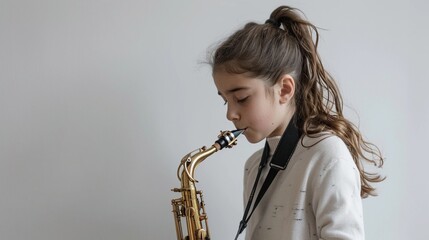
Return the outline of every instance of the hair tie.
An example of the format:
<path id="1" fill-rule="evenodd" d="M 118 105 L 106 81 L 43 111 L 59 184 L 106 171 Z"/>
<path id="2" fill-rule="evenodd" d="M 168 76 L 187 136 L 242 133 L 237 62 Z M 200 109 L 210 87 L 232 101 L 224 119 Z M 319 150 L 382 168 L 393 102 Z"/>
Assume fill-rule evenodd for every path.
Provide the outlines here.
<path id="1" fill-rule="evenodd" d="M 282 24 L 278 21 L 274 19 L 270 18 L 264 23 L 266 23 L 271 24 L 276 27 L 279 28 L 281 25 Z"/>

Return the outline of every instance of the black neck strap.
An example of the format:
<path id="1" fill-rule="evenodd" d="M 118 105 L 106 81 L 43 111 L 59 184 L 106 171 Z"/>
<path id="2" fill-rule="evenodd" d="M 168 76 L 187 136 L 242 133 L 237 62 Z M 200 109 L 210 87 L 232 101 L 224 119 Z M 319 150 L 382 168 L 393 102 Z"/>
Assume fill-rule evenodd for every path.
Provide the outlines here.
<path id="1" fill-rule="evenodd" d="M 240 222 L 239 228 L 235 240 L 236 240 L 243 231 L 247 226 L 247 223 L 267 190 L 277 174 L 279 170 L 285 170 L 294 151 L 299 141 L 301 134 L 299 130 L 296 126 L 296 122 L 295 115 L 289 123 L 286 129 L 281 138 L 270 163 L 270 170 L 263 184 L 253 205 L 252 211 L 249 213 L 253 200 L 255 191 L 263 168 L 265 167 L 268 160 L 270 151 L 268 143 L 266 141 L 262 156 L 261 161 L 258 168 L 258 172 L 250 195 L 248 201 L 242 220 Z"/>

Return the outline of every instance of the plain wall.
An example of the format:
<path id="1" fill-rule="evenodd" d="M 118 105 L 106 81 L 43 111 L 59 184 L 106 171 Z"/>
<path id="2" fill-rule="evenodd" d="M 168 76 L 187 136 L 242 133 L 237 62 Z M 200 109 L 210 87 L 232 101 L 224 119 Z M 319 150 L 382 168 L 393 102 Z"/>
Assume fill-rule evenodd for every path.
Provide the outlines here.
<path id="1" fill-rule="evenodd" d="M 343 94 L 346 115 L 357 124 L 366 138 L 379 146 L 386 158 L 386 163 L 381 173 L 388 178 L 378 186 L 379 197 L 364 199 L 366 237 L 370 240 L 429 239 L 429 232 L 425 229 L 429 213 L 427 177 L 428 162 L 426 140 L 428 134 L 427 65 L 429 34 L 427 29 L 429 4 L 425 1 L 334 1 L 270 1 L 184 0 L 180 1 L 138 0 L 105 1 L 97 0 L 42 0 L 38 1 L 0 0 L 0 240 L 57 240 L 176 239 L 170 200 L 179 196 L 169 190 L 179 186 L 176 169 L 182 156 L 199 147 L 212 144 L 219 131 L 234 128 L 225 118 L 225 109 L 211 78 L 210 68 L 205 63 L 207 50 L 249 21 L 264 22 L 277 6 L 287 4 L 302 9 L 309 20 L 321 28 L 320 51 L 325 66 L 335 77 Z M 263 145 L 248 144 L 243 136 L 236 147 L 219 152 L 201 164 L 197 171 L 198 187 L 204 190 L 212 239 L 233 239 L 242 213 L 242 175 L 244 163 L 248 156 Z"/>

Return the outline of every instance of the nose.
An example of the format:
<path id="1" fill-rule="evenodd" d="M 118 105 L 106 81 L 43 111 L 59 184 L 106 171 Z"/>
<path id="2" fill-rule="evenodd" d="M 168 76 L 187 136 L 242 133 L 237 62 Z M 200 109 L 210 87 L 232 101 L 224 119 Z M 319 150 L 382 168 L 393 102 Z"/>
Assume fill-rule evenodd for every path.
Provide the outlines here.
<path id="1" fill-rule="evenodd" d="M 226 117 L 228 120 L 233 122 L 239 120 L 240 118 L 240 116 L 236 108 L 235 108 L 228 103 Z"/>

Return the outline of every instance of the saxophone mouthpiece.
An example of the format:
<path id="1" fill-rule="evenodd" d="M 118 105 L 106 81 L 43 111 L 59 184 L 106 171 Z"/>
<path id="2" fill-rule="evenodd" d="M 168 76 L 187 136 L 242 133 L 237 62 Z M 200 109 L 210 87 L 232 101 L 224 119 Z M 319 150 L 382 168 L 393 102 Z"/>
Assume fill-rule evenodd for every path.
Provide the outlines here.
<path id="1" fill-rule="evenodd" d="M 247 129 L 235 129 L 237 130 L 229 131 L 221 131 L 221 135 L 220 133 L 219 138 L 217 141 L 216 140 L 214 146 L 219 150 L 223 149 L 225 147 L 229 147 L 229 148 L 236 144 L 237 137 L 245 131 Z"/>
<path id="2" fill-rule="evenodd" d="M 230 132 L 234 135 L 235 139 L 236 138 L 244 132 L 247 128 L 245 129 L 237 129 Z"/>

